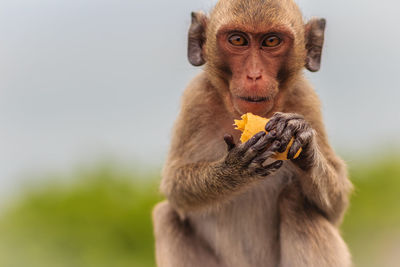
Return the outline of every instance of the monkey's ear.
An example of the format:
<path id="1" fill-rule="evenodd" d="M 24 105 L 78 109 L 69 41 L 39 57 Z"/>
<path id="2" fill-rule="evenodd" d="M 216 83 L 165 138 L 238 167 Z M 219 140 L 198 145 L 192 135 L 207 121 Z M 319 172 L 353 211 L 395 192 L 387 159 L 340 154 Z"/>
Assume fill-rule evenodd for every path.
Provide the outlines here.
<path id="1" fill-rule="evenodd" d="M 326 20 L 322 18 L 313 18 L 306 24 L 305 29 L 305 37 L 307 53 L 306 62 L 305 66 L 309 71 L 314 72 L 318 71 L 320 69 L 321 59 L 322 50 L 324 41 L 324 33 L 326 24 Z"/>
<path id="2" fill-rule="evenodd" d="M 192 18 L 192 22 L 189 30 L 188 37 L 188 58 L 190 63 L 195 66 L 200 66 L 205 64 L 205 60 L 203 54 L 203 47 L 206 38 L 205 35 L 207 21 L 207 17 L 204 13 L 200 12 L 192 12 L 191 14 Z"/>

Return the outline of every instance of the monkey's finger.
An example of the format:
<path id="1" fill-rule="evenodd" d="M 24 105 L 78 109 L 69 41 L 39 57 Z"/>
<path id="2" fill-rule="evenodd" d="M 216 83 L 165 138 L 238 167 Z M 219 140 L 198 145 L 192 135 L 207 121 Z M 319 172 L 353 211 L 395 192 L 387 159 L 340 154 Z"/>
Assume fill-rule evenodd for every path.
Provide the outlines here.
<path id="1" fill-rule="evenodd" d="M 275 172 L 282 167 L 283 163 L 283 161 L 277 161 L 270 164 L 263 168 L 258 168 L 255 170 L 256 174 L 257 174 L 264 177 L 269 175 Z"/>
<path id="2" fill-rule="evenodd" d="M 277 128 L 278 124 L 282 122 L 282 121 L 286 121 L 284 122 L 291 120 L 303 119 L 305 118 L 301 115 L 294 113 L 286 113 L 276 112 L 267 124 L 265 128 L 267 132 L 271 131 L 272 129 Z"/>
<path id="3" fill-rule="evenodd" d="M 270 137 L 275 138 L 276 138 L 276 134 L 277 134 L 275 130 L 271 130 L 268 134 Z"/>
<path id="4" fill-rule="evenodd" d="M 275 113 L 266 125 L 265 128 L 266 131 L 268 132 L 275 128 L 277 123 L 278 123 L 278 121 L 282 118 L 282 114 L 284 113 L 276 112 L 278 113 Z"/>
<path id="5" fill-rule="evenodd" d="M 267 150 L 262 153 L 264 154 L 262 154 L 256 158 L 257 162 L 263 162 L 268 158 L 273 155 L 277 152 L 281 145 L 281 143 L 277 140 L 273 142 L 272 145 L 269 146 Z"/>
<path id="6" fill-rule="evenodd" d="M 300 148 L 302 148 L 303 145 L 302 144 L 299 140 L 295 140 L 292 145 L 290 149 L 289 150 L 287 157 L 289 159 L 293 159 L 295 155 L 296 155 Z"/>
<path id="7" fill-rule="evenodd" d="M 275 141 L 274 141 L 272 145 L 266 150 L 272 152 L 277 152 L 278 150 L 281 146 L 281 142 L 277 140 Z"/>
<path id="8" fill-rule="evenodd" d="M 312 139 L 314 135 L 314 130 L 310 129 L 308 129 L 303 131 L 302 131 L 297 134 L 295 140 L 292 145 L 288 153 L 288 159 L 293 159 L 296 154 L 300 148 L 304 148 Z"/>
<path id="9" fill-rule="evenodd" d="M 249 164 L 259 153 L 254 147 L 254 145 L 258 143 L 260 139 L 266 135 L 266 133 L 264 132 L 260 132 L 257 134 L 244 144 L 243 145 L 240 152 L 243 156 L 241 160 L 245 165 Z"/>
<path id="10" fill-rule="evenodd" d="M 228 151 L 230 151 L 237 146 L 236 145 L 234 142 L 233 136 L 229 134 L 225 134 L 224 136 L 224 140 L 227 145 L 228 149 Z"/>
<path id="11" fill-rule="evenodd" d="M 288 120 L 286 127 L 282 133 L 281 137 L 280 138 L 281 146 L 278 152 L 283 153 L 286 149 L 290 141 L 296 134 L 301 127 L 302 121 L 300 120 L 290 120 L 289 122 Z"/>
<path id="12" fill-rule="evenodd" d="M 264 153 L 268 152 L 272 152 L 274 153 L 278 151 L 278 150 L 281 146 L 282 145 L 280 141 L 279 140 L 275 140 L 272 144 L 272 146 L 271 144 L 265 152 L 264 150 Z"/>
<path id="13" fill-rule="evenodd" d="M 266 169 L 271 170 L 273 171 L 278 169 L 282 167 L 283 163 L 283 161 L 281 160 L 277 160 L 279 161 L 276 161 L 264 167 Z"/>
<path id="14" fill-rule="evenodd" d="M 284 130 L 285 130 L 287 123 L 288 122 L 284 119 L 281 119 L 276 125 L 275 129 L 276 131 L 276 135 L 278 139 L 280 139 L 282 135 Z"/>
<path id="15" fill-rule="evenodd" d="M 263 131 L 256 134 L 249 140 L 246 143 L 242 144 L 241 150 L 245 153 L 249 148 L 253 146 L 258 142 L 260 138 L 266 135 L 267 134 Z"/>
<path id="16" fill-rule="evenodd" d="M 250 147 L 245 153 L 242 158 L 242 163 L 243 161 L 244 165 L 246 165 L 250 164 L 254 158 L 258 155 L 258 151 L 256 150 L 252 147 Z"/>
<path id="17" fill-rule="evenodd" d="M 275 152 L 269 151 L 264 152 L 262 155 L 261 155 L 255 158 L 253 161 L 254 162 L 258 164 L 261 164 L 274 155 L 275 155 Z"/>
<path id="18" fill-rule="evenodd" d="M 274 141 L 275 137 L 276 136 L 272 135 L 268 134 L 269 135 L 265 135 L 261 138 L 259 140 L 253 147 L 256 151 L 261 152 L 269 145 Z"/>
<path id="19" fill-rule="evenodd" d="M 304 120 L 304 116 L 301 115 L 296 113 L 286 113 L 285 115 L 288 120 Z"/>
<path id="20" fill-rule="evenodd" d="M 253 160 L 257 157 L 259 157 L 260 153 L 266 157 L 266 153 L 270 151 L 270 154 L 275 154 L 275 151 L 279 148 L 280 144 L 279 141 L 275 141 L 275 146 L 273 143 L 271 146 L 271 143 L 274 139 L 274 137 L 266 135 L 265 135 L 252 147 L 246 152 L 245 157 L 245 162 L 250 162 L 258 164 L 262 163 L 263 161 L 262 159 L 258 159 L 258 161 Z M 266 150 L 267 146 L 269 148 Z"/>

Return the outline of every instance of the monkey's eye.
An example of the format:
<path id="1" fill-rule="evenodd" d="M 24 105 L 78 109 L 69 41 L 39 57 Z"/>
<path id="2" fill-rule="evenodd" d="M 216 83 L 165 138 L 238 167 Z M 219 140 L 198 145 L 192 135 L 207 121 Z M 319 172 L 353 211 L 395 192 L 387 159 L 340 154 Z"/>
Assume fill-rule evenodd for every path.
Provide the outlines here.
<path id="1" fill-rule="evenodd" d="M 248 44 L 248 42 L 246 38 L 241 35 L 237 34 L 233 34 L 235 35 L 231 35 L 228 39 L 229 43 L 230 43 L 235 46 L 247 46 Z"/>
<path id="2" fill-rule="evenodd" d="M 265 47 L 275 47 L 281 44 L 282 40 L 277 36 L 276 35 L 273 35 L 266 37 L 262 43 L 262 46 Z"/>

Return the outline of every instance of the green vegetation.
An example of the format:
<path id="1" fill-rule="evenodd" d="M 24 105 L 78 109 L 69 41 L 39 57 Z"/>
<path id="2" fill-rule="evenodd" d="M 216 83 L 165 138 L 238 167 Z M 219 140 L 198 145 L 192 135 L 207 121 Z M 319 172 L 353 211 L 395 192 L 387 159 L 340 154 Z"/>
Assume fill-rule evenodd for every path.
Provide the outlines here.
<path id="1" fill-rule="evenodd" d="M 351 200 L 351 204 L 342 228 L 343 235 L 351 249 L 356 266 L 365 267 L 374 267 L 381 266 L 386 267 L 399 266 L 400 258 L 400 157 L 388 157 L 376 163 L 362 165 L 350 166 L 350 170 L 351 178 L 355 186 L 355 190 Z"/>
<path id="2" fill-rule="evenodd" d="M 161 199 L 157 189 L 158 175 L 141 175 L 132 171 L 126 172 L 110 167 L 100 167 L 89 171 L 82 171 L 60 180 L 49 179 L 37 188 L 27 190 L 0 214 L 0 267 L 7 267 L 124 267 L 139 267 L 154 266 L 151 209 L 153 205 Z M 357 266 L 397 266 L 400 259 L 400 188 L 400 160 L 397 158 L 366 166 L 351 166 L 351 176 L 356 188 L 351 207 L 343 225 L 343 234 L 353 253 Z"/>
<path id="3" fill-rule="evenodd" d="M 161 199 L 157 189 L 157 176 L 149 175 L 148 180 L 131 173 L 124 173 L 112 168 L 102 167 L 97 170 L 76 173 L 72 179 L 63 179 L 70 184 L 48 182 L 52 184 L 25 193 L 19 201 L 5 211 L 0 219 L 0 267 L 120 267 L 124 266 L 137 267 L 154 266 L 151 214 L 152 205 Z"/>

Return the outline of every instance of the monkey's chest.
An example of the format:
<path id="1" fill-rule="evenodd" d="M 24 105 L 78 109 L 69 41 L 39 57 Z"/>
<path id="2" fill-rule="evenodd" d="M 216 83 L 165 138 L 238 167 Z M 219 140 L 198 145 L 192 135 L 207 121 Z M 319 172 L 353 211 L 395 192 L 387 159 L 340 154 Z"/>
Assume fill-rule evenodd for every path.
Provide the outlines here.
<path id="1" fill-rule="evenodd" d="M 269 177 L 267 179 L 256 184 L 244 192 L 238 195 L 228 203 L 222 206 L 218 211 L 202 216 L 202 218 L 197 218 L 196 230 L 208 243 L 220 259 L 224 262 L 226 266 L 239 266 L 244 267 L 249 266 L 276 266 L 269 263 L 278 263 L 279 255 L 279 224 L 278 201 L 279 194 L 283 186 L 287 183 L 287 180 L 282 174 Z"/>

